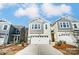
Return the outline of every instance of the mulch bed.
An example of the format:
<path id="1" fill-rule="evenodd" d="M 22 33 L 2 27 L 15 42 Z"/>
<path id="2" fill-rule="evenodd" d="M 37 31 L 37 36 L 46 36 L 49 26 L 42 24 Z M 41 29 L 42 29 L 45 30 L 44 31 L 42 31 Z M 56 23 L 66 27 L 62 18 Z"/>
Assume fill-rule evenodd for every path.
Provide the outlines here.
<path id="1" fill-rule="evenodd" d="M 0 55 L 13 55 L 27 46 L 28 45 L 23 46 L 20 44 L 16 45 L 10 45 L 4 46 L 0 46 L 1 50 L 0 48 Z"/>
<path id="2" fill-rule="evenodd" d="M 69 48 L 77 48 L 75 46 L 67 44 L 61 44 L 59 47 L 58 45 L 52 46 L 58 49 L 62 49 Z"/>
<path id="3" fill-rule="evenodd" d="M 76 47 L 72 45 L 67 44 L 63 44 L 59 46 L 58 45 L 52 46 L 54 47 L 63 53 L 63 54 L 68 55 L 79 55 L 79 48 Z"/>

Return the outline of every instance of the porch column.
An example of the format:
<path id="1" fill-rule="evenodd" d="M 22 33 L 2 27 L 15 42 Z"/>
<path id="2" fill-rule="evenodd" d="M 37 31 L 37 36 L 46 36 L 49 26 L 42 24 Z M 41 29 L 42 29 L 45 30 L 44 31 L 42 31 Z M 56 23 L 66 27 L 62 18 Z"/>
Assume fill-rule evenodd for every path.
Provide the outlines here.
<path id="1" fill-rule="evenodd" d="M 18 35 L 17 37 L 16 44 L 18 41 Z"/>

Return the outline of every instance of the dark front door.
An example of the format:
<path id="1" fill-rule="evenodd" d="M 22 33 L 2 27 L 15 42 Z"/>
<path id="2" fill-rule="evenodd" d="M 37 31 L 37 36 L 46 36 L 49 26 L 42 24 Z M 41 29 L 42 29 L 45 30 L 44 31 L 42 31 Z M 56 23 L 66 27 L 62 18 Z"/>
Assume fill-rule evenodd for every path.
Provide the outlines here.
<path id="1" fill-rule="evenodd" d="M 52 42 L 56 41 L 54 39 L 54 33 L 51 34 L 52 40 Z"/>

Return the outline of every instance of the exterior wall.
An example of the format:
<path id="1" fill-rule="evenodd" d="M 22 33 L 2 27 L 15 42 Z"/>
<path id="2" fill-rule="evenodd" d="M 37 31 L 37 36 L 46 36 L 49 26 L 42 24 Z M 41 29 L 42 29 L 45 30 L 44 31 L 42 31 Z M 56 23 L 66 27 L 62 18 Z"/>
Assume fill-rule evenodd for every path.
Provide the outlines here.
<path id="1" fill-rule="evenodd" d="M 73 22 L 71 23 L 72 25 L 73 30 L 79 30 L 79 22 Z M 74 24 L 78 25 L 77 26 L 77 28 L 74 28 Z"/>
<path id="2" fill-rule="evenodd" d="M 45 23 L 43 26 L 44 30 L 42 31 L 44 31 L 44 35 L 47 35 L 51 42 L 51 31 L 50 24 L 49 23 Z M 47 25 L 47 29 L 45 29 L 45 25 Z"/>
<path id="3" fill-rule="evenodd" d="M 25 28 L 25 41 L 28 45 L 28 28 Z"/>
<path id="4" fill-rule="evenodd" d="M 33 20 L 35 21 L 29 23 L 28 38 L 28 43 L 41 44 L 49 44 L 51 42 L 49 42 L 51 39 L 50 26 L 50 24 L 46 22 L 44 22 L 44 19 L 40 19 L 40 21 L 38 18 L 37 20 Z M 40 29 L 33 29 L 31 28 L 32 24 L 40 24 L 41 25 Z M 45 29 L 45 25 L 47 25 L 47 29 Z"/>
<path id="5" fill-rule="evenodd" d="M 13 40 L 14 42 L 14 37 L 15 36 L 11 35 L 15 33 L 15 29 L 12 24 L 10 28 L 9 35 L 8 44 L 14 43 Z"/>
<path id="6" fill-rule="evenodd" d="M 20 41 L 26 42 L 26 35 L 25 37 L 26 31 L 24 26 L 20 31 Z"/>
<path id="7" fill-rule="evenodd" d="M 5 44 L 7 44 L 9 37 L 9 35 L 10 25 L 12 25 L 7 22 L 0 22 L 0 28 L 1 26 L 0 31 L 0 37 L 1 35 L 0 40 L 0 45 Z M 4 31 L 4 26 L 7 25 L 7 29 L 5 30 Z"/>
<path id="8" fill-rule="evenodd" d="M 78 32 L 79 33 L 79 22 L 75 21 L 74 23 L 73 19 L 70 18 L 68 19 L 68 18 L 61 18 L 60 20 L 57 21 L 57 22 L 55 22 L 53 26 L 51 26 L 51 28 L 54 31 L 54 39 L 55 39 L 55 41 L 60 41 L 61 40 L 61 41 L 66 41 L 67 44 L 75 45 L 76 46 L 77 38 L 79 38 Z M 69 22 L 69 25 L 70 27 L 69 28 L 61 28 L 60 25 L 61 22 Z M 74 25 L 73 24 L 76 24 L 77 25 L 77 28 L 74 28 Z M 75 36 L 76 33 L 76 36 Z M 78 40 L 79 40 L 79 39 Z"/>
<path id="9" fill-rule="evenodd" d="M 67 43 L 67 44 L 76 45 L 75 41 L 76 42 L 75 36 L 74 38 L 73 33 L 74 32 L 58 32 L 57 34 L 58 38 L 57 41 L 61 41 L 59 40 L 64 41 L 68 42 Z"/>
<path id="10" fill-rule="evenodd" d="M 52 27 L 51 25 L 51 30 L 53 30 L 54 36 L 54 40 L 57 41 L 58 37 L 57 36 L 58 28 L 57 21 Z M 51 32 L 51 34 L 52 34 L 52 33 Z"/>
<path id="11" fill-rule="evenodd" d="M 11 25 L 9 33 L 10 34 L 9 37 L 8 44 L 10 44 L 15 43 L 13 44 L 19 43 L 23 41 L 25 41 L 25 27 L 23 25 L 23 27 L 19 29 L 20 28 L 16 28 L 17 24 L 15 27 L 15 25 Z M 17 33 L 17 31 L 18 31 L 18 32 Z"/>
<path id="12" fill-rule="evenodd" d="M 76 38 L 76 42 L 79 42 L 79 22 L 72 22 L 73 32 L 73 36 Z M 74 25 L 75 23 L 77 28 L 74 27 Z"/>

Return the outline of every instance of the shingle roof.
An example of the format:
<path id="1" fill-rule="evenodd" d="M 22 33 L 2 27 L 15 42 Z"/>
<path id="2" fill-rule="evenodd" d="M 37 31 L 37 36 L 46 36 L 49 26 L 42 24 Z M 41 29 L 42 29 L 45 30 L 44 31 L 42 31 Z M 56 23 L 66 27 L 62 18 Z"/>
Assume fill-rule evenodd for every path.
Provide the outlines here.
<path id="1" fill-rule="evenodd" d="M 58 19 L 56 20 L 58 21 L 56 21 L 52 24 L 51 25 L 51 26 L 55 24 L 55 23 L 61 20 L 68 20 L 72 22 L 79 22 L 79 20 L 74 17 L 75 16 L 65 15 L 67 16 L 63 16 Z"/>
<path id="2" fill-rule="evenodd" d="M 20 25 L 14 25 L 13 24 L 14 28 L 21 30 L 24 26 Z"/>

